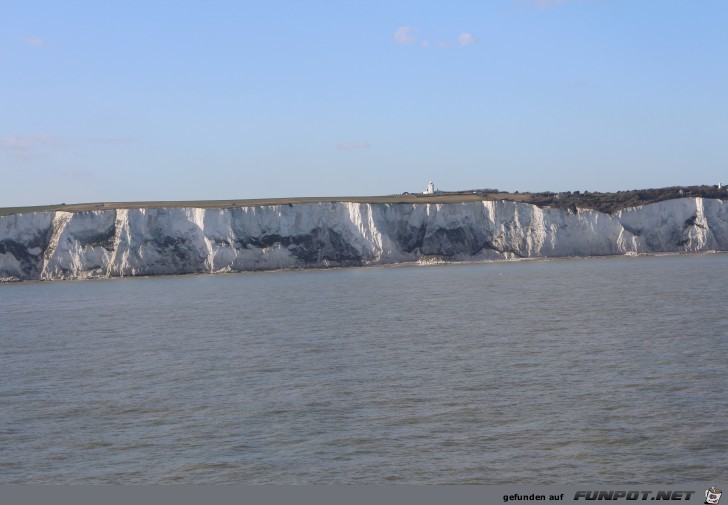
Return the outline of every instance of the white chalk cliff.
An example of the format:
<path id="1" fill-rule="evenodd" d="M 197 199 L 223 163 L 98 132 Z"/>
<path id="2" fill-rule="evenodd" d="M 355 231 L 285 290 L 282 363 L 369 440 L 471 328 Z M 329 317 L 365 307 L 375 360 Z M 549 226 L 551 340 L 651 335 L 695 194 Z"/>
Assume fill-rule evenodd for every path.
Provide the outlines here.
<path id="1" fill-rule="evenodd" d="M 437 204 L 412 204 L 318 203 L 217 209 L 181 208 L 115 209 L 73 213 L 60 211 L 19 214 L 0 217 L 0 280 L 43 280 L 282 269 L 385 264 L 435 259 L 458 261 L 546 257 L 621 255 L 637 253 L 728 251 L 728 201 L 698 198 L 682 198 L 623 210 L 610 215 L 591 210 L 570 211 L 508 201 L 495 201 Z"/>

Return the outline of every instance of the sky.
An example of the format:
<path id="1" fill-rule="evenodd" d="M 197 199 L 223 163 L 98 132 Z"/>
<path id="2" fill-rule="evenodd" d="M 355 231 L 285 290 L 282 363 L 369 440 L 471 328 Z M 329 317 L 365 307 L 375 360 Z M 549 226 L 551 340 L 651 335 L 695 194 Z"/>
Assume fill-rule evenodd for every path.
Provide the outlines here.
<path id="1" fill-rule="evenodd" d="M 109 1 L 1 0 L 0 5 L 0 207 L 82 202 L 382 195 L 422 191 L 431 179 L 439 190 L 494 188 L 509 191 L 608 191 L 728 182 L 728 4 L 725 0 L 486 0 L 439 2 L 386 0 L 347 1 Z"/>

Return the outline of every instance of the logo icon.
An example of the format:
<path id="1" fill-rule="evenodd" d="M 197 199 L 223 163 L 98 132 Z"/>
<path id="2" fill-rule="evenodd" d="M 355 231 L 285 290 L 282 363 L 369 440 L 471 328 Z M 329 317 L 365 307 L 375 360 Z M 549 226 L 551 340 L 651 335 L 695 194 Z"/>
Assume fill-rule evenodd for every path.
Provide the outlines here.
<path id="1" fill-rule="evenodd" d="M 705 504 L 716 505 L 720 502 L 719 501 L 722 494 L 722 491 L 715 486 L 713 486 L 704 492 L 706 497 Z"/>

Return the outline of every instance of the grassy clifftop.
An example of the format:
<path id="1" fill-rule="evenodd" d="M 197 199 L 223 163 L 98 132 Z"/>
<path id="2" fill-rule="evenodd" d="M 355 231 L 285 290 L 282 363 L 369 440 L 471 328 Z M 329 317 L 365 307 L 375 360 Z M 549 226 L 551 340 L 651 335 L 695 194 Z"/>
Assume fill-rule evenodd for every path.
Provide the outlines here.
<path id="1" fill-rule="evenodd" d="M 75 212 L 124 208 L 128 209 L 172 207 L 227 208 L 272 205 L 290 205 L 304 203 L 347 202 L 370 203 L 458 203 L 476 201 L 493 201 L 502 200 L 519 201 L 536 205 L 540 207 L 552 207 L 576 211 L 577 208 L 597 210 L 601 212 L 612 213 L 623 209 L 676 198 L 693 197 L 728 199 L 728 187 L 700 186 L 675 187 L 621 191 L 610 193 L 570 191 L 557 193 L 551 192 L 534 193 L 502 192 L 495 189 L 481 189 L 451 192 L 439 192 L 433 195 L 412 194 L 406 193 L 399 195 L 343 197 L 315 197 L 221 200 L 181 201 L 107 202 L 72 204 L 55 204 L 43 206 L 0 208 L 0 216 L 13 214 L 60 210 Z"/>

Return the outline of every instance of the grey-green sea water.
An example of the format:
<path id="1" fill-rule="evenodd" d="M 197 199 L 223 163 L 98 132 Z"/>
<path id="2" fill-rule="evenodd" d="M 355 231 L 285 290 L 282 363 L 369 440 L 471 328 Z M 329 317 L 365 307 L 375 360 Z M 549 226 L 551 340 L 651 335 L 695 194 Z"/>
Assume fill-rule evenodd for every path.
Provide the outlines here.
<path id="1" fill-rule="evenodd" d="M 728 464 L 728 254 L 615 258 L 233 274 L 0 285 L 0 483 L 623 483 L 670 483 L 726 480 Z"/>

